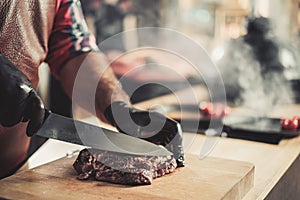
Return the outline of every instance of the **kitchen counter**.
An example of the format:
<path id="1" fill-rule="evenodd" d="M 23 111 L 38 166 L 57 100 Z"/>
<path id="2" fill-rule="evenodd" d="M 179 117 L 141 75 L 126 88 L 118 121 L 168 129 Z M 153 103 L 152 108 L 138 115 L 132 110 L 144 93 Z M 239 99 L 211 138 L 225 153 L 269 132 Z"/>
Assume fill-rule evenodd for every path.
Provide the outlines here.
<path id="1" fill-rule="evenodd" d="M 290 199 L 297 197 L 300 189 L 296 187 L 299 182 L 299 178 L 297 174 L 299 173 L 299 167 L 300 137 L 283 141 L 278 145 L 274 145 L 235 139 L 222 138 L 218 138 L 217 143 L 209 155 L 211 157 L 221 158 L 239 161 L 245 161 L 253 164 L 255 168 L 254 177 L 254 186 L 247 194 L 244 199 L 263 199 L 268 196 L 273 196 L 274 197 L 269 199 L 283 199 L 286 195 L 290 195 Z M 84 148 L 79 145 L 75 145 L 50 139 L 29 159 L 29 167 L 32 168 L 51 162 Z M 194 137 L 196 135 L 189 133 L 184 133 L 184 139 L 187 140 L 194 138 L 193 143 L 186 151 L 192 154 L 199 155 L 201 147 L 207 136 L 198 135 Z"/>
<path id="2" fill-rule="evenodd" d="M 231 197 L 237 199 L 241 198 L 246 199 L 295 199 L 300 196 L 300 176 L 299 178 L 300 162 L 299 156 L 300 148 L 300 137 L 282 140 L 278 145 L 269 144 L 236 139 L 213 137 L 190 133 L 184 133 L 184 144 L 186 154 L 199 156 L 205 145 L 210 141 L 212 145 L 208 155 L 205 156 L 205 166 L 210 165 L 215 171 L 218 167 L 218 173 L 223 171 L 228 173 L 229 166 L 233 166 L 232 170 L 241 173 L 243 170 L 238 171 L 240 166 L 248 166 L 247 170 L 252 169 L 251 166 L 254 166 L 254 179 L 250 178 L 249 173 L 244 176 L 249 178 L 248 186 L 251 186 L 245 196 L 236 192 L 237 196 Z M 65 156 L 84 147 L 70 144 L 53 140 L 48 140 L 29 160 L 29 165 L 31 168 L 52 161 Z M 136 106 L 142 108 L 151 108 L 163 104 L 172 104 L 178 102 L 179 96 L 184 96 L 188 93 L 185 90 L 174 95 L 168 95 L 137 104 Z M 286 117 L 295 115 L 300 113 L 300 105 L 288 105 L 273 110 L 269 115 L 275 117 Z M 198 101 L 207 99 L 208 95 L 206 91 L 201 87 L 193 89 Z M 240 114 L 246 113 L 249 114 L 249 110 L 239 108 L 231 111 Z M 84 119 L 93 123 L 98 123 L 92 117 Z M 43 171 L 47 165 L 42 165 L 40 169 L 34 171 Z M 238 181 L 239 185 L 235 188 L 238 192 L 242 182 Z M 185 98 L 183 102 L 187 102 L 192 98 Z M 217 188 L 221 186 L 217 184 L 213 186 Z M 214 161 L 220 159 L 222 163 Z M 49 160 L 40 160 L 45 157 Z M 219 163 L 219 164 L 214 165 L 213 163 Z M 244 180 L 243 184 L 247 183 Z M 19 173 L 17 176 L 21 176 Z M 246 192 L 246 190 L 241 191 Z"/>
<path id="3" fill-rule="evenodd" d="M 300 137 L 296 137 L 291 139 L 283 139 L 278 145 L 235 139 L 216 137 L 210 137 L 198 134 L 196 138 L 193 133 L 185 133 L 185 139 L 192 141 L 185 150 L 189 153 L 200 155 L 200 151 L 204 149 L 203 145 L 207 143 L 210 139 L 214 145 L 207 157 L 215 157 L 248 162 L 254 164 L 255 168 L 254 181 L 254 186 L 243 199 L 281 199 L 297 199 L 300 195 L 300 159 L 299 155 L 300 151 Z M 140 103 L 137 106 L 144 109 L 157 107 L 157 105 L 178 103 L 178 100 L 184 96 L 191 93 L 191 91 L 184 91 L 176 93 L 175 95 L 170 95 Z M 291 117 L 300 114 L 300 105 L 287 105 L 272 109 L 274 110 L 267 115 L 271 117 Z M 198 101 L 206 100 L 208 95 L 206 91 L 201 87 L 197 87 L 192 89 Z M 232 109 L 232 113 L 239 114 L 256 115 L 255 111 L 243 108 Z M 184 101 L 184 103 L 189 103 L 190 99 L 190 94 Z"/>

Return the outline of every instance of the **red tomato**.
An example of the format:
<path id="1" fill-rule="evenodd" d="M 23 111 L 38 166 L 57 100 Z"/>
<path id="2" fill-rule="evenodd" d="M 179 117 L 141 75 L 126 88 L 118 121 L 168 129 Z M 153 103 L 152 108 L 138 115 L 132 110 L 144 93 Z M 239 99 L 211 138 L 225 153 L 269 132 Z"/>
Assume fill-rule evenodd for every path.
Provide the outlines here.
<path id="1" fill-rule="evenodd" d="M 299 126 L 298 119 L 292 118 L 293 119 L 283 118 L 280 122 L 283 129 L 291 130 L 295 130 L 298 129 Z"/>
<path id="2" fill-rule="evenodd" d="M 293 120 L 297 120 L 299 125 L 300 125 L 300 116 L 295 116 L 294 115 Z"/>
<path id="3" fill-rule="evenodd" d="M 211 116 L 216 117 L 214 118 L 219 118 L 223 116 L 224 108 L 225 107 L 221 104 L 217 103 L 215 104 L 213 104 L 212 109 L 213 107 L 212 111 L 213 110 L 211 114 Z"/>
<path id="4" fill-rule="evenodd" d="M 205 115 L 211 115 L 212 109 L 211 103 L 207 102 L 201 102 L 199 106 L 200 112 Z"/>

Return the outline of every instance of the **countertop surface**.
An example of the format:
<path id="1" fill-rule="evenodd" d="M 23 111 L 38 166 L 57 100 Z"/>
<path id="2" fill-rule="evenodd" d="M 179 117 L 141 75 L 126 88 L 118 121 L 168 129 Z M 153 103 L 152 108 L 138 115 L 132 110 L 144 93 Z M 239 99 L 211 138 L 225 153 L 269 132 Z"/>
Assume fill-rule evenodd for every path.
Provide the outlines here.
<path id="1" fill-rule="evenodd" d="M 221 158 L 248 162 L 254 164 L 255 168 L 254 182 L 254 186 L 243 199 L 264 199 L 281 179 L 285 174 L 289 172 L 292 164 L 296 162 L 300 152 L 300 137 L 296 137 L 291 139 L 284 139 L 277 145 L 238 139 L 215 137 L 210 137 L 202 135 L 197 135 L 193 133 L 185 133 L 185 142 L 189 142 L 185 146 L 185 151 L 189 153 L 201 155 L 203 151 L 208 152 L 207 156 L 211 156 Z M 159 105 L 177 104 L 184 103 L 195 103 L 193 99 L 199 102 L 207 100 L 208 94 L 206 90 L 201 87 L 195 87 L 177 93 L 149 100 L 136 105 L 137 106 L 144 109 L 156 107 Z M 286 117 L 292 117 L 300 113 L 300 105 L 296 104 L 291 104 L 274 107 L 266 116 L 279 118 Z M 231 114 L 256 116 L 261 113 L 248 108 L 238 107 L 240 108 L 232 108 Z M 285 180 L 284 186 L 287 190 L 296 184 L 289 183 Z M 297 189 L 297 191 L 292 191 L 299 193 L 298 189 L 296 186 L 292 189 Z M 206 149 L 208 145 L 210 149 Z M 194 98 L 190 98 L 194 95 Z M 297 181 L 292 179 L 291 181 Z M 284 196 L 286 194 L 280 194 Z"/>
<path id="2" fill-rule="evenodd" d="M 226 161 L 236 161 L 237 167 L 239 162 L 249 164 L 250 166 L 254 166 L 254 173 L 253 186 L 244 197 L 244 199 L 265 199 L 272 189 L 278 184 L 285 174 L 289 172 L 291 166 L 298 158 L 300 150 L 300 137 L 296 137 L 291 139 L 284 139 L 277 145 L 263 143 L 244 140 L 215 137 L 210 137 L 193 133 L 184 133 L 184 140 L 185 152 L 190 155 L 199 156 L 204 148 L 207 153 L 204 159 L 222 159 L 226 164 Z M 81 149 L 81 146 L 67 144 L 62 142 L 48 140 L 29 160 L 30 167 L 35 167 L 41 164 L 49 162 Z M 288 105 L 275 108 L 270 112 L 268 116 L 275 117 L 288 117 L 296 115 L 300 112 L 300 105 Z M 144 108 L 151 108 L 158 105 L 165 104 L 173 104 L 179 101 L 175 95 L 170 95 L 158 98 L 136 105 L 137 107 Z M 243 108 L 238 108 L 233 110 L 234 113 L 242 114 L 246 112 L 248 114 L 254 114 L 256 113 Z M 195 88 L 195 93 L 204 98 L 205 100 L 207 93 L 201 88 Z M 53 151 L 53 156 L 46 156 Z M 92 121 L 95 119 L 87 118 L 87 121 Z M 213 144 L 209 145 L 209 149 L 207 152 L 207 144 Z M 41 158 L 47 158 L 43 162 Z M 201 97 L 197 100 L 201 101 Z"/>

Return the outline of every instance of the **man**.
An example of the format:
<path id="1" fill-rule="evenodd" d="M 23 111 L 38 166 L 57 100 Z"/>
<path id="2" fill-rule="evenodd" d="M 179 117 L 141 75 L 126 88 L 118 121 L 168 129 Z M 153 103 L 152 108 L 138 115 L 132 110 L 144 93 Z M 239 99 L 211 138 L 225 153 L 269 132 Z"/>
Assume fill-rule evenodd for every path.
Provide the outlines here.
<path id="1" fill-rule="evenodd" d="M 35 91 L 39 83 L 38 70 L 39 65 L 45 61 L 49 64 L 52 73 L 60 82 L 67 93 L 71 97 L 74 83 L 78 71 L 82 65 L 90 65 L 88 73 L 93 75 L 87 78 L 87 82 L 82 87 L 87 90 L 89 89 L 89 79 L 98 79 L 97 75 L 101 74 L 95 97 L 95 106 L 96 114 L 99 118 L 116 126 L 119 130 L 127 133 L 134 132 L 149 123 L 149 112 L 136 110 L 130 106 L 129 98 L 119 85 L 111 69 L 105 69 L 102 55 L 98 50 L 93 37 L 88 31 L 82 14 L 79 0 L 30 0 L 26 1 L 12 0 L 1 0 L 0 5 L 0 110 L 0 154 L 0 179 L 12 174 L 24 163 L 30 140 L 29 136 L 33 135 L 43 123 L 45 112 L 43 103 Z M 174 120 L 167 119 L 164 127 L 159 132 L 158 137 L 152 137 L 149 141 L 164 145 L 175 137 L 173 133 L 181 129 Z M 122 112 L 128 112 L 136 124 L 127 128 L 123 125 L 129 124 L 128 120 L 118 123 L 114 118 L 113 109 Z M 178 154 L 177 158 L 183 162 L 183 155 L 180 136 L 178 143 Z M 162 120 L 162 115 L 155 113 L 156 120 Z"/>

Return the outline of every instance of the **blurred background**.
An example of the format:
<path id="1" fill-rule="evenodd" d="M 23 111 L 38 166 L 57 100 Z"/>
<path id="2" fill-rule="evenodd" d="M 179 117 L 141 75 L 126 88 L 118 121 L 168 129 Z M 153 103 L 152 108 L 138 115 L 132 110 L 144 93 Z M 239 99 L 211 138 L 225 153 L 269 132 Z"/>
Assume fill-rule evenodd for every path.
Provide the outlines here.
<path id="1" fill-rule="evenodd" d="M 100 43 L 121 32 L 144 27 L 155 27 L 170 28 L 186 35 L 199 44 L 206 50 L 221 72 L 225 86 L 228 103 L 235 105 L 255 106 L 259 105 L 263 109 L 279 104 L 299 102 L 300 98 L 300 73 L 299 58 L 300 4 L 300 0 L 154 0 L 150 1 L 144 0 L 81 0 L 85 18 L 90 29 L 95 35 L 97 42 Z M 158 96 L 183 87 L 182 80 L 178 80 L 178 76 L 166 75 L 161 63 L 172 67 L 177 72 L 182 75 L 192 84 L 204 84 L 202 78 L 193 68 L 190 64 L 172 55 L 140 50 L 139 52 L 122 55 L 129 48 L 145 45 L 137 33 L 134 37 L 120 38 L 116 45 L 112 43 L 102 49 L 111 63 L 116 74 L 121 80 L 123 86 L 126 91 L 130 91 L 137 85 L 142 85 L 143 82 L 151 80 L 164 80 L 167 87 L 154 84 L 146 84 L 139 88 L 131 95 L 131 99 L 134 103 Z M 49 76 L 46 65 L 41 67 L 41 77 L 40 92 L 48 106 L 55 112 L 65 115 L 71 116 L 71 106 L 70 101 L 61 89 L 59 84 L 54 78 Z M 144 65 L 149 67 L 132 74 L 129 73 L 134 67 Z"/>

